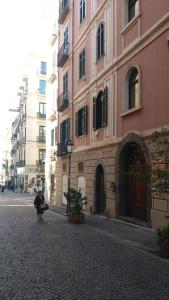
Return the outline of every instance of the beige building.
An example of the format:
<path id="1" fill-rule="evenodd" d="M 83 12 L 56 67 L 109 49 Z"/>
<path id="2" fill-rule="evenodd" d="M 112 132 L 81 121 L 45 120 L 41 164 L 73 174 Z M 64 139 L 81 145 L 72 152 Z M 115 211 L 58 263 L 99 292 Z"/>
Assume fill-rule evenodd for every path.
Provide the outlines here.
<path id="1" fill-rule="evenodd" d="M 58 84 L 57 63 L 58 41 L 57 34 L 58 28 L 57 24 L 58 16 L 58 1 L 53 2 L 53 8 L 48 16 L 49 21 L 50 19 L 49 30 L 49 42 L 47 64 L 48 65 L 47 72 L 47 98 L 46 96 L 47 104 L 47 109 L 46 114 L 47 112 L 46 125 L 46 137 L 47 135 L 46 144 L 46 162 L 45 166 L 46 178 L 46 199 L 54 203 L 56 196 L 56 180 L 55 176 L 56 172 L 56 155 L 57 133 L 57 126 L 58 122 L 57 111 L 57 94 Z"/>
<path id="2" fill-rule="evenodd" d="M 46 60 L 38 54 L 30 53 L 26 62 L 24 72 L 18 94 L 19 100 L 19 113 L 12 125 L 12 157 L 14 168 L 14 182 L 15 188 L 18 188 L 28 192 L 32 192 L 39 189 L 44 189 L 45 185 L 45 167 L 46 145 L 46 73 L 47 67 Z"/>

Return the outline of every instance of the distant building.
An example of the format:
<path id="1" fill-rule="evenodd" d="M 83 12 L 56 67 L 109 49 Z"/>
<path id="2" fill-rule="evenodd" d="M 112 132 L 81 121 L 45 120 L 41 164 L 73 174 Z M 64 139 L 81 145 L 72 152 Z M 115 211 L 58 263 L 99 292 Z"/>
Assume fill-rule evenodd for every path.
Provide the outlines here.
<path id="1" fill-rule="evenodd" d="M 48 16 L 51 24 L 49 28 L 49 42 L 47 64 L 48 64 L 47 75 L 47 114 L 46 125 L 47 129 L 46 152 L 46 162 L 45 166 L 46 170 L 46 197 L 50 202 L 54 203 L 56 200 L 56 150 L 58 125 L 57 98 L 58 81 L 57 66 L 58 39 L 57 34 L 58 28 L 57 24 L 58 16 L 58 0 L 53 4 L 53 8 Z"/>
<path id="2" fill-rule="evenodd" d="M 14 170 L 14 185 L 16 189 L 18 189 L 29 192 L 37 191 L 39 188 L 44 190 L 45 184 L 45 167 L 46 145 L 46 78 L 47 66 L 45 58 L 33 53 L 30 53 L 25 68 L 18 94 L 19 100 L 19 113 L 12 125 L 12 158 Z"/>

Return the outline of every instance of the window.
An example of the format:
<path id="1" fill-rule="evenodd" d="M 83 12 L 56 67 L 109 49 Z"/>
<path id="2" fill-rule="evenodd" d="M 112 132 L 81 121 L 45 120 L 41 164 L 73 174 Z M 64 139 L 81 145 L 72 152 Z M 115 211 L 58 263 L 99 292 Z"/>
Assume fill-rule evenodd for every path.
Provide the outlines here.
<path id="1" fill-rule="evenodd" d="M 46 62 L 41 62 L 40 67 L 40 72 L 42 75 L 46 75 Z"/>
<path id="2" fill-rule="evenodd" d="M 61 123 L 60 126 L 60 142 L 63 144 L 67 143 L 66 142 L 70 137 L 70 119 L 67 119 Z"/>
<path id="3" fill-rule="evenodd" d="M 97 31 L 97 51 L 96 56 L 98 61 L 101 57 L 105 56 L 104 55 L 104 24 L 103 22 L 99 24 Z"/>
<path id="4" fill-rule="evenodd" d="M 139 102 L 139 87 L 138 70 L 135 68 L 134 68 L 131 73 L 129 77 L 129 81 L 128 84 L 129 85 L 128 90 L 129 95 L 127 96 L 129 97 L 128 108 L 131 109 L 137 106 L 138 106 Z"/>
<path id="5" fill-rule="evenodd" d="M 69 6 L 69 0 L 64 0 L 63 3 L 65 8 L 68 8 Z"/>
<path id="6" fill-rule="evenodd" d="M 80 22 L 81 24 L 84 19 L 85 19 L 86 15 L 86 0 L 80 0 Z"/>
<path id="7" fill-rule="evenodd" d="M 39 80 L 39 93 L 43 95 L 47 94 L 46 93 L 46 80 Z"/>
<path id="8" fill-rule="evenodd" d="M 75 115 L 76 121 L 76 136 L 80 136 L 86 134 L 87 132 L 87 106 L 86 106 L 82 108 L 77 112 L 76 113 L 76 117 Z"/>
<path id="9" fill-rule="evenodd" d="M 69 49 L 69 39 L 68 28 L 68 26 L 64 32 L 64 54 L 68 55 Z"/>
<path id="10" fill-rule="evenodd" d="M 46 113 L 46 103 L 44 103 L 40 102 L 39 105 L 39 111 L 40 115 L 44 115 L 45 117 Z"/>
<path id="11" fill-rule="evenodd" d="M 44 138 L 45 140 L 46 136 L 46 126 L 41 126 L 40 124 L 39 129 L 39 137 L 43 139 Z"/>
<path id="12" fill-rule="evenodd" d="M 108 95 L 107 86 L 104 90 L 104 91 L 101 90 L 96 97 L 93 98 L 93 129 L 95 130 L 107 125 L 107 107 Z"/>
<path id="13" fill-rule="evenodd" d="M 63 98 L 66 99 L 67 99 L 68 89 L 68 72 L 66 72 L 63 77 Z"/>
<path id="14" fill-rule="evenodd" d="M 138 6 L 138 0 L 129 0 L 128 3 L 128 22 L 130 22 L 136 15 L 137 10 Z"/>
<path id="15" fill-rule="evenodd" d="M 85 49 L 83 49 L 79 56 L 79 79 L 83 77 L 85 74 Z"/>
<path id="16" fill-rule="evenodd" d="M 39 149 L 39 162 L 40 164 L 44 164 L 45 162 L 46 150 L 44 149 Z"/>
<path id="17" fill-rule="evenodd" d="M 54 146 L 54 137 L 55 133 L 53 128 L 51 131 L 51 146 Z"/>

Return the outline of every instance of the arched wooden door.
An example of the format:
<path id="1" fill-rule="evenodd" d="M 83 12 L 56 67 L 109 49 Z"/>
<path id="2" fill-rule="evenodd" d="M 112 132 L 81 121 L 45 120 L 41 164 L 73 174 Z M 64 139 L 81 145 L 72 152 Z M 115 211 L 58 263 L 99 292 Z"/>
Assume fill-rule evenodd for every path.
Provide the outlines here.
<path id="1" fill-rule="evenodd" d="M 98 165 L 96 169 L 96 194 L 95 192 L 96 197 L 95 201 L 96 205 L 96 213 L 100 214 L 104 214 L 105 212 L 105 204 L 104 181 L 104 171 L 102 166 L 100 165 Z"/>
<path id="2" fill-rule="evenodd" d="M 144 157 L 141 151 L 137 145 L 131 145 L 128 149 L 126 157 L 125 179 L 125 183 L 126 205 L 126 210 L 127 216 L 139 219 L 140 220 L 145 221 L 147 220 L 146 211 L 146 176 L 145 178 L 146 170 L 146 166 Z"/>

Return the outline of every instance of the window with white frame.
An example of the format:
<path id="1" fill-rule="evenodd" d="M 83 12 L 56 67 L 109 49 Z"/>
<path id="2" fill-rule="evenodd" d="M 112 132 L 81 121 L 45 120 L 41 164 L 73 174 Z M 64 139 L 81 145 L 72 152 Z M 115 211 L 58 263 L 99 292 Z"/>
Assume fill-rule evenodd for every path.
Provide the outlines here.
<path id="1" fill-rule="evenodd" d="M 80 0 L 80 23 L 82 23 L 86 16 L 86 0 Z"/>
<path id="2" fill-rule="evenodd" d="M 136 67 L 132 67 L 128 72 L 125 81 L 125 99 L 124 110 L 130 110 L 135 108 L 139 106 L 140 104 L 140 81 L 138 69 Z"/>
<path id="3" fill-rule="evenodd" d="M 81 79 L 85 74 L 85 49 L 83 49 L 79 55 L 79 79 Z"/>
<path id="4" fill-rule="evenodd" d="M 104 52 L 104 24 L 105 23 L 101 22 L 98 27 L 97 31 L 96 40 L 96 59 L 98 60 L 103 57 L 105 53 Z"/>
<path id="5" fill-rule="evenodd" d="M 138 0 L 128 0 L 128 22 L 129 22 L 136 16 L 138 8 Z"/>
<path id="6" fill-rule="evenodd" d="M 64 54 L 68 54 L 69 50 L 69 35 L 68 28 L 67 26 L 64 32 Z"/>

